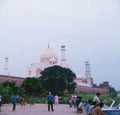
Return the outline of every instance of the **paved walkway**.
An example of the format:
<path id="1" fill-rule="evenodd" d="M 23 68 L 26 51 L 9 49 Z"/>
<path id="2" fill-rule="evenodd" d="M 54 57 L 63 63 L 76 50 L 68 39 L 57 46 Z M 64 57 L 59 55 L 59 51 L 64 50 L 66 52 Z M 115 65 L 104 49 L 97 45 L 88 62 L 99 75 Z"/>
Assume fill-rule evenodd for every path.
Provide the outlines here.
<path id="1" fill-rule="evenodd" d="M 2 108 L 2 112 L 0 112 L 0 115 L 76 115 L 77 113 L 76 114 L 76 109 L 74 108 L 69 108 L 69 106 L 64 104 L 54 105 L 54 112 L 50 111 L 49 113 L 47 110 L 47 105 L 45 104 L 35 104 L 35 105 L 30 107 L 30 105 L 28 104 L 24 106 L 18 105 L 16 107 L 16 111 L 13 112 L 12 109 L 12 104 L 6 104 L 8 105 L 3 105 Z"/>

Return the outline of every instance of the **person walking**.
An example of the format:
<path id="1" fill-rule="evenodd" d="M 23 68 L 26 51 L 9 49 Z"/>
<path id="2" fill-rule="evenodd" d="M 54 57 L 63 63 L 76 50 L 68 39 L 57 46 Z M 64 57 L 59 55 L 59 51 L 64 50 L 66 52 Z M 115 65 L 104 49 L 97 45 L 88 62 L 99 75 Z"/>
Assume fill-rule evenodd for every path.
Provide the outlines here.
<path id="1" fill-rule="evenodd" d="M 17 110 L 16 109 L 16 104 L 17 96 L 15 95 L 14 94 L 11 98 L 11 99 L 13 106 L 13 111 Z"/>
<path id="2" fill-rule="evenodd" d="M 55 95 L 54 99 L 55 105 L 58 105 L 59 103 L 59 99 L 58 95 Z"/>
<path id="3" fill-rule="evenodd" d="M 1 111 L 2 102 L 2 97 L 0 93 L 0 113 L 2 110 Z"/>
<path id="4" fill-rule="evenodd" d="M 71 94 L 70 94 L 68 98 L 68 100 L 70 108 L 72 108 L 73 102 L 73 98 Z"/>
<path id="5" fill-rule="evenodd" d="M 77 107 L 76 110 L 77 108 L 77 113 L 78 113 L 82 114 L 83 112 L 83 104 L 82 97 L 78 96 L 77 97 L 76 103 Z"/>
<path id="6" fill-rule="evenodd" d="M 49 112 L 51 107 L 51 111 L 54 111 L 53 106 L 54 101 L 54 97 L 51 93 L 50 91 L 47 97 L 48 101 L 48 110 Z"/>

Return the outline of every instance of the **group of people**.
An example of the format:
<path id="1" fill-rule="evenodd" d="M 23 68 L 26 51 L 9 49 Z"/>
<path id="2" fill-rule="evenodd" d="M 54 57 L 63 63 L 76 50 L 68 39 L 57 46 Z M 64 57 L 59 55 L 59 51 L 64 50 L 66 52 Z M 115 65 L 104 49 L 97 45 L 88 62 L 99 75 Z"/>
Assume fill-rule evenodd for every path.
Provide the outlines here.
<path id="1" fill-rule="evenodd" d="M 101 108 L 102 110 L 103 104 L 100 100 L 99 98 L 100 94 L 101 93 L 96 93 L 96 94 L 93 98 L 93 100 L 89 100 L 88 102 L 84 101 L 82 101 L 82 97 L 77 96 L 73 96 L 71 95 L 68 97 L 70 109 L 73 105 L 77 110 L 77 113 L 80 113 L 84 115 L 101 115 L 103 114 Z M 54 111 L 53 104 L 58 105 L 59 101 L 59 99 L 58 95 L 53 96 L 50 91 L 47 96 L 48 110 L 48 111 L 52 110 L 50 111 Z M 15 111 L 16 109 L 16 105 L 17 97 L 18 96 L 14 95 L 11 97 L 11 101 L 13 105 L 13 106 L 12 110 Z M 2 98 L 1 93 L 0 95 L 0 110 L 1 112 Z"/>
<path id="2" fill-rule="evenodd" d="M 53 104 L 58 105 L 59 103 L 59 99 L 58 95 L 53 96 L 51 93 L 50 91 L 47 96 L 48 109 L 49 112 L 51 108 L 51 111 L 54 111 Z"/>
<path id="3" fill-rule="evenodd" d="M 53 96 L 50 91 L 47 96 L 48 110 L 48 111 L 52 110 L 50 111 L 54 111 L 53 106 L 53 104 L 58 105 L 59 103 L 59 99 L 58 95 Z M 18 99 L 17 95 L 12 95 L 11 98 L 11 102 L 13 105 L 12 110 L 15 111 L 16 109 L 17 97 Z M 2 96 L 0 93 L 0 113 L 2 110 L 1 111 L 2 102 Z"/>
<path id="4" fill-rule="evenodd" d="M 69 99 L 69 103 L 70 109 L 73 105 L 77 110 L 77 113 L 80 113 L 82 115 L 101 115 L 105 114 L 102 112 L 102 108 L 104 104 L 101 102 L 99 96 L 100 98 L 100 93 L 96 93 L 92 100 L 88 100 L 88 102 L 82 100 L 82 97 L 78 96 L 74 96 L 70 95 L 68 99 Z"/>

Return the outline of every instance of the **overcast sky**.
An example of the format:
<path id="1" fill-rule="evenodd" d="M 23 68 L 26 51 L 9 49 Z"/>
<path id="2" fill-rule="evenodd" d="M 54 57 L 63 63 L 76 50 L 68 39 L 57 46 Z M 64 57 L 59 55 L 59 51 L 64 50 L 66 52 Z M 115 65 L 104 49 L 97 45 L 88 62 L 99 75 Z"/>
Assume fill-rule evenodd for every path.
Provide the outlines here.
<path id="1" fill-rule="evenodd" d="M 98 84 L 104 81 L 109 81 L 110 85 L 116 89 L 120 89 L 120 28 L 120 0 L 0 0 L 0 74 L 3 74 L 4 62 L 4 58 L 7 57 L 9 58 L 9 74 L 12 75 L 26 77 L 26 67 L 30 65 L 33 62 L 39 62 L 41 53 L 47 48 L 48 44 L 50 44 L 50 46 L 60 57 L 61 51 L 60 53 L 60 48 L 61 44 L 66 44 L 66 54 L 67 62 L 69 66 L 74 72 L 78 74 L 85 75 L 85 61 L 89 61 L 91 69 L 91 74 L 93 78 L 94 82 Z"/>

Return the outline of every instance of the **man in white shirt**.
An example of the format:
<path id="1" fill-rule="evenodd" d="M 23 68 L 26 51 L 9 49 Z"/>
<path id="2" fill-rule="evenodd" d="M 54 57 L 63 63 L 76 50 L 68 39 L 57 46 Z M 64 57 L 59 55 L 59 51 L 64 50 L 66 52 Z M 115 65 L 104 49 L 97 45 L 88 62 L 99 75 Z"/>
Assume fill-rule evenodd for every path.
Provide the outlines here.
<path id="1" fill-rule="evenodd" d="M 95 103 L 98 104 L 100 103 L 100 98 L 99 100 L 100 94 L 101 93 L 96 93 L 96 94 L 93 99 L 93 102 L 97 102 Z"/>

